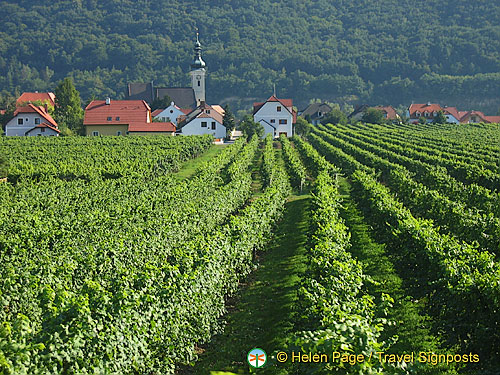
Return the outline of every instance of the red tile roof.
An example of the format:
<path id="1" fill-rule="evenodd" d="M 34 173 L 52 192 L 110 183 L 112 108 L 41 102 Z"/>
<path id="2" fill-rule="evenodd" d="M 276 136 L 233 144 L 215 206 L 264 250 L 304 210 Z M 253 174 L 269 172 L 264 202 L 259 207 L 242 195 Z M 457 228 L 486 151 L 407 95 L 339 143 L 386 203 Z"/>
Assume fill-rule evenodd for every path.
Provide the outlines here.
<path id="1" fill-rule="evenodd" d="M 6 112 L 6 110 L 2 109 L 0 111 L 0 115 L 4 115 Z"/>
<path id="2" fill-rule="evenodd" d="M 386 118 L 388 119 L 392 119 L 393 120 L 398 118 L 397 112 L 395 110 L 392 106 L 378 106 L 373 108 L 380 110 L 386 114 Z"/>
<path id="3" fill-rule="evenodd" d="M 119 124 L 126 125 L 133 123 L 148 123 L 148 113 L 150 113 L 150 107 L 144 100 L 112 100 L 108 106 L 105 101 L 94 100 L 85 108 L 84 125 L 115 125 Z M 107 118 L 111 118 L 110 122 Z"/>
<path id="4" fill-rule="evenodd" d="M 500 116 L 485 116 L 486 120 L 490 122 L 491 123 L 500 123 Z"/>
<path id="5" fill-rule="evenodd" d="M 155 117 L 160 114 L 160 113 L 164 111 L 164 109 L 157 109 L 152 112 L 152 116 Z"/>
<path id="6" fill-rule="evenodd" d="M 180 108 L 180 112 L 181 111 L 185 114 L 187 115 L 188 114 L 193 111 L 191 110 L 193 109 L 185 108 Z"/>
<path id="7" fill-rule="evenodd" d="M 153 122 L 151 123 L 133 123 L 129 124 L 128 131 L 131 132 L 175 132 L 176 128 L 174 124 L 170 122 Z"/>
<path id="8" fill-rule="evenodd" d="M 422 116 L 426 111 L 429 113 L 438 112 L 444 109 L 438 104 L 434 104 L 428 103 L 426 104 L 411 104 L 409 108 L 410 119 L 411 118 L 419 117 Z M 420 116 L 416 116 L 415 114 L 417 111 L 420 112 Z"/>
<path id="9" fill-rule="evenodd" d="M 458 120 L 460 120 L 460 116 L 461 117 L 456 107 L 444 107 L 443 110 L 444 114 L 447 115 L 451 115 L 457 119 Z"/>
<path id="10" fill-rule="evenodd" d="M 18 99 L 17 98 L 16 105 L 21 105 L 23 104 L 32 102 L 39 101 L 43 102 L 48 101 L 51 106 L 55 106 L 55 94 L 51 92 L 41 93 L 24 92 Z"/>
<path id="11" fill-rule="evenodd" d="M 16 109 L 14 113 L 14 117 L 21 113 L 36 113 L 38 114 L 45 119 L 48 123 L 52 125 L 53 127 L 58 128 L 58 124 L 57 123 L 48 112 L 46 112 L 45 108 L 42 106 L 36 106 L 32 104 L 28 104 L 27 106 L 20 107 Z"/>

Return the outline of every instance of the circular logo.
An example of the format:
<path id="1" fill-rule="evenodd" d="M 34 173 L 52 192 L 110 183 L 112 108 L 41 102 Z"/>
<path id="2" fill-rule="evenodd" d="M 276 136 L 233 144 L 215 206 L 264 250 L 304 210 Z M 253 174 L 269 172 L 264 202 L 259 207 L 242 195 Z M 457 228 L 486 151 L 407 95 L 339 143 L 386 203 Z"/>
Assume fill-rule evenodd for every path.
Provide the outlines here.
<path id="1" fill-rule="evenodd" d="M 259 348 L 255 348 L 251 350 L 250 350 L 247 355 L 247 360 L 250 366 L 254 368 L 260 368 L 264 366 L 267 361 L 267 356 L 264 350 L 263 350 Z"/>

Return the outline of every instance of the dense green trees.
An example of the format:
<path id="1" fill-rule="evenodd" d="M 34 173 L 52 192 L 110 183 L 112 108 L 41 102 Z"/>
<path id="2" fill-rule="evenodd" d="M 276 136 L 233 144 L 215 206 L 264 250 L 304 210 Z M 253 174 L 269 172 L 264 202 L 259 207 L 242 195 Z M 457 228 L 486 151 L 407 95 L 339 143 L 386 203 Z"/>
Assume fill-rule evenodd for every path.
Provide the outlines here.
<path id="1" fill-rule="evenodd" d="M 223 126 L 226 128 L 226 135 L 229 139 L 231 133 L 235 128 L 235 118 L 228 105 L 227 104 L 224 108 Z"/>
<path id="2" fill-rule="evenodd" d="M 378 124 L 382 124 L 384 121 L 384 116 L 382 111 L 378 109 L 374 108 L 368 108 L 364 113 L 362 117 L 362 121 L 367 123 Z"/>
<path id="3" fill-rule="evenodd" d="M 55 91 L 56 99 L 56 105 L 54 111 L 55 119 L 62 131 L 67 132 L 66 128 L 72 131 L 72 132 L 81 133 L 83 132 L 83 116 L 84 114 L 81 106 L 81 102 L 79 93 L 75 88 L 71 79 L 66 77 L 64 80 L 60 82 Z"/>
<path id="4" fill-rule="evenodd" d="M 323 124 L 329 124 L 327 123 L 336 124 L 347 124 L 348 119 L 347 118 L 346 114 L 339 109 L 334 108 L 332 111 L 327 114 L 321 122 Z"/>
<path id="5" fill-rule="evenodd" d="M 428 1 L 423 8 L 420 1 L 372 0 L 330 0 L 304 1 L 238 0 L 210 2 L 167 0 L 133 2 L 112 0 L 48 1 L 4 0 L 0 7 L 0 46 L 0 86 L 10 92 L 54 89 L 58 81 L 70 75 L 85 101 L 89 96 L 120 98 L 124 96 L 127 82 L 154 82 L 159 85 L 187 86 L 195 29 L 199 25 L 204 59 L 207 63 L 207 100 L 212 104 L 228 98 L 234 110 L 251 106 L 252 98 L 264 99 L 275 83 L 280 97 L 291 97 L 301 110 L 312 98 L 340 102 L 379 104 L 409 104 L 412 100 L 437 101 L 461 107 L 481 109 L 492 114 L 498 109 L 500 78 L 500 25 L 492 21 L 500 18 L 500 4 L 486 0 L 469 1 L 459 0 Z"/>
<path id="6" fill-rule="evenodd" d="M 238 127 L 239 130 L 241 130 L 248 140 L 252 138 L 252 136 L 256 134 L 258 137 L 262 137 L 264 134 L 264 130 L 263 126 L 259 123 L 254 122 L 253 117 L 250 115 L 246 115 L 240 123 Z"/>

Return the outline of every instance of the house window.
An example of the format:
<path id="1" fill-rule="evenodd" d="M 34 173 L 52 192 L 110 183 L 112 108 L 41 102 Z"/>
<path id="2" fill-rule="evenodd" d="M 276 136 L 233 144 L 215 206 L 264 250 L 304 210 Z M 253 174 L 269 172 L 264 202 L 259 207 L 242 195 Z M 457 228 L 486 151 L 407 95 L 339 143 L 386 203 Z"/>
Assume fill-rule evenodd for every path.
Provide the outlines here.
<path id="1" fill-rule="evenodd" d="M 207 122 L 205 121 L 203 122 L 201 122 L 201 127 L 207 127 Z"/>
<path id="2" fill-rule="evenodd" d="M 99 132 L 97 131 L 93 131 L 92 134 L 94 136 L 99 136 Z"/>
<path id="3" fill-rule="evenodd" d="M 117 131 L 117 136 L 121 136 L 122 134 L 122 132 L 121 131 Z"/>
<path id="4" fill-rule="evenodd" d="M 420 117 L 421 113 L 418 111 L 416 111 L 415 114 L 417 117 Z"/>
<path id="5" fill-rule="evenodd" d="M 322 116 L 322 112 L 318 111 L 317 116 L 320 117 Z"/>
<path id="6" fill-rule="evenodd" d="M 116 121 L 120 121 L 120 117 L 117 116 L 116 119 Z"/>
<path id="7" fill-rule="evenodd" d="M 210 114 L 210 110 L 208 109 L 206 110 L 205 111 L 206 114 Z"/>
<path id="8" fill-rule="evenodd" d="M 41 128 L 41 131 L 42 133 L 45 132 L 45 128 Z"/>
<path id="9" fill-rule="evenodd" d="M 281 108 L 282 110 L 281 106 L 277 106 L 277 112 L 281 112 Z"/>
<path id="10" fill-rule="evenodd" d="M 424 114 L 425 117 L 428 117 L 429 116 L 429 112 L 425 111 Z"/>
<path id="11" fill-rule="evenodd" d="M 279 124 L 287 124 L 287 119 L 280 119 L 279 122 Z"/>
<path id="12" fill-rule="evenodd" d="M 22 118 L 18 118 L 18 125 L 23 125 L 24 121 Z"/>
<path id="13" fill-rule="evenodd" d="M 35 118 L 35 125 L 39 125 L 40 123 L 40 118 Z"/>
<path id="14" fill-rule="evenodd" d="M 107 117 L 107 121 L 112 121 L 112 117 Z"/>
<path id="15" fill-rule="evenodd" d="M 170 110 L 171 115 L 173 112 L 173 110 Z"/>
<path id="16" fill-rule="evenodd" d="M 211 129 L 214 130 L 216 130 L 216 122 L 214 121 L 212 121 L 211 125 Z"/>
<path id="17" fill-rule="evenodd" d="M 271 123 L 275 123 L 275 119 L 271 119 L 270 121 Z"/>
<path id="18" fill-rule="evenodd" d="M 28 123 L 29 121 L 29 119 L 27 118 L 25 118 L 25 122 Z"/>

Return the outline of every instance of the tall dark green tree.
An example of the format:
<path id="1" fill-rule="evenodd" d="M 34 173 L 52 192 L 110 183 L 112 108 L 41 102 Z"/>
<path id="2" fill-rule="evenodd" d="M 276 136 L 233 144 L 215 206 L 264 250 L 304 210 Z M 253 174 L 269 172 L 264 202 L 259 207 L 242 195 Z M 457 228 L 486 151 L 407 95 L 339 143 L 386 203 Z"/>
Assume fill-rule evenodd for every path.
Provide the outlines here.
<path id="1" fill-rule="evenodd" d="M 295 134 L 303 136 L 307 136 L 309 134 L 310 130 L 310 126 L 308 121 L 307 120 L 307 116 L 306 118 L 298 117 L 295 126 Z"/>
<path id="2" fill-rule="evenodd" d="M 445 115 L 444 116 L 444 112 L 440 110 L 435 117 L 433 122 L 436 124 L 445 124 L 447 123 L 447 119 Z"/>
<path id="3" fill-rule="evenodd" d="M 364 113 L 362 119 L 363 122 L 374 124 L 381 124 L 385 121 L 383 112 L 381 110 L 374 108 L 368 108 Z"/>
<path id="4" fill-rule="evenodd" d="M 235 118 L 228 105 L 226 104 L 224 108 L 223 126 L 226 128 L 226 137 L 229 138 L 231 133 L 235 128 Z"/>
<path id="5" fill-rule="evenodd" d="M 250 115 L 246 115 L 240 123 L 239 126 L 239 130 L 241 130 L 245 135 L 248 141 L 254 134 L 256 134 L 260 137 L 264 136 L 264 130 L 263 126 L 259 123 L 254 122 L 253 117 Z"/>
<path id="6" fill-rule="evenodd" d="M 172 102 L 171 98 L 167 95 L 166 95 L 162 98 L 156 98 L 151 104 L 151 110 L 153 111 L 157 109 L 164 109 L 170 106 L 171 102 Z"/>
<path id="7" fill-rule="evenodd" d="M 83 120 L 84 112 L 81 106 L 80 94 L 76 89 L 71 79 L 68 77 L 60 82 L 55 91 L 56 98 L 55 103 L 54 116 L 62 131 L 68 129 L 75 133 L 83 134 Z"/>

